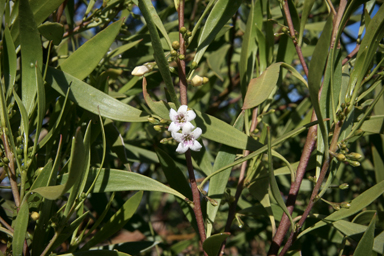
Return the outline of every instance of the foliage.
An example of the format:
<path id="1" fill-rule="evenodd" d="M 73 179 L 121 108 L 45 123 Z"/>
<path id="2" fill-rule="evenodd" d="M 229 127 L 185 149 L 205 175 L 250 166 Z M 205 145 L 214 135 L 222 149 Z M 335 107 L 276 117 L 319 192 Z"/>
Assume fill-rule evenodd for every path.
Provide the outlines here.
<path id="1" fill-rule="evenodd" d="M 286 255 L 383 255 L 384 241 L 384 135 L 383 61 L 384 7 L 381 1 L 349 1 L 187 0 L 97 0 L 82 1 L 72 0 L 0 0 L 1 43 L 0 130 L 1 199 L 0 221 L 1 255 L 170 255 L 216 255 L 223 250 L 229 255 L 276 255 L 280 249 Z M 171 121 L 178 122 L 180 113 L 193 115 L 180 135 L 177 130 L 168 131 Z M 178 154 L 176 148 L 189 141 L 197 143 Z M 359 26 L 357 35 L 350 29 L 352 25 Z"/>

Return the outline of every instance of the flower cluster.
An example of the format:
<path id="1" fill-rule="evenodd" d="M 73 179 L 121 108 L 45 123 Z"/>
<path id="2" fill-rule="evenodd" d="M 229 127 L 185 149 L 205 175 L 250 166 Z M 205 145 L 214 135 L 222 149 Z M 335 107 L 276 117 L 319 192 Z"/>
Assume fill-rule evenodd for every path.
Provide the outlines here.
<path id="1" fill-rule="evenodd" d="M 184 105 L 179 107 L 177 112 L 172 108 L 169 115 L 172 122 L 167 130 L 171 132 L 172 136 L 179 144 L 176 150 L 180 154 L 184 153 L 189 149 L 195 151 L 199 151 L 203 147 L 197 140 L 202 133 L 202 129 L 198 127 L 196 128 L 189 122 L 195 119 L 196 115 L 193 110 L 188 110 L 188 106 Z"/>

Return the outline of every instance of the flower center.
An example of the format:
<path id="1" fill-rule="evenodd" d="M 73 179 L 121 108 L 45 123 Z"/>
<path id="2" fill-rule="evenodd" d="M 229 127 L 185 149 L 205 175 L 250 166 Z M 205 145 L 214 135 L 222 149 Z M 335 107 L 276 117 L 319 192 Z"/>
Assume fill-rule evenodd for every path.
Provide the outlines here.
<path id="1" fill-rule="evenodd" d="M 193 143 L 194 137 L 190 134 L 186 134 L 185 136 L 184 134 L 183 141 L 184 145 L 192 145 Z"/>
<path id="2" fill-rule="evenodd" d="M 184 114 L 180 114 L 176 117 L 177 123 L 185 123 L 186 122 L 186 118 L 185 118 Z"/>

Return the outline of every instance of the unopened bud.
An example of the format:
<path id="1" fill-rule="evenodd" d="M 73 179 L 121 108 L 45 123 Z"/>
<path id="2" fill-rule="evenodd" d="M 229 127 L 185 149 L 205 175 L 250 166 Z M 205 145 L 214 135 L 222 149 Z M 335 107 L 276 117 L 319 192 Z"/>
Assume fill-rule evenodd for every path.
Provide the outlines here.
<path id="1" fill-rule="evenodd" d="M 180 29 L 180 33 L 183 34 L 184 34 L 188 31 L 187 30 L 185 27 L 181 27 Z"/>
<path id="2" fill-rule="evenodd" d="M 195 61 L 194 60 L 191 64 L 191 69 L 196 69 L 198 67 L 198 63 Z"/>
<path id="3" fill-rule="evenodd" d="M 185 59 L 185 55 L 181 54 L 180 53 L 179 58 L 180 60 L 184 60 Z"/>
<path id="4" fill-rule="evenodd" d="M 341 209 L 340 205 L 338 204 L 332 204 L 333 209 L 337 211 Z"/>
<path id="5" fill-rule="evenodd" d="M 203 77 L 203 84 L 210 82 L 208 81 L 210 80 L 206 77 Z"/>
<path id="6" fill-rule="evenodd" d="M 175 50 L 171 50 L 170 54 L 172 55 L 170 56 L 177 56 L 177 51 Z"/>
<path id="7" fill-rule="evenodd" d="M 178 41 L 174 41 L 173 43 L 172 41 L 172 47 L 174 50 L 178 50 L 180 47 L 180 45 Z"/>
<path id="8" fill-rule="evenodd" d="M 351 153 L 346 156 L 350 159 L 360 161 L 363 157 L 361 154 L 354 152 Z"/>
<path id="9" fill-rule="evenodd" d="M 141 65 L 143 66 L 138 66 L 134 68 L 134 69 L 131 73 L 132 75 L 137 76 L 143 76 L 143 75 L 151 70 L 147 65 Z"/>
<path id="10" fill-rule="evenodd" d="M 349 186 L 349 184 L 345 183 L 339 185 L 339 189 L 342 189 L 343 190 L 348 188 Z"/>
<path id="11" fill-rule="evenodd" d="M 192 36 L 192 32 L 190 31 L 187 32 L 187 37 L 191 37 Z"/>
<path id="12" fill-rule="evenodd" d="M 159 131 L 159 132 L 163 130 L 161 129 L 164 128 L 160 125 L 156 125 L 152 128 L 154 128 L 154 130 Z"/>
<path id="13" fill-rule="evenodd" d="M 355 167 L 356 167 L 360 166 L 360 162 L 356 161 L 349 161 L 350 165 L 351 165 Z"/>
<path id="14" fill-rule="evenodd" d="M 363 134 L 363 130 L 361 129 L 359 129 L 354 132 L 354 136 L 359 136 Z"/>
<path id="15" fill-rule="evenodd" d="M 7 157 L 3 157 L 2 161 L 6 164 L 8 164 L 10 162 L 8 158 Z"/>
<path id="16" fill-rule="evenodd" d="M 152 117 L 150 117 L 148 118 L 148 122 L 149 122 L 153 124 L 157 124 L 158 123 L 156 119 Z"/>
<path id="17" fill-rule="evenodd" d="M 192 80 L 190 82 L 193 86 L 198 87 L 196 86 L 200 86 L 205 83 L 209 82 L 209 79 L 206 77 L 202 77 L 197 75 L 195 76 L 194 76 Z"/>
<path id="18" fill-rule="evenodd" d="M 346 160 L 346 156 L 343 154 L 337 154 L 336 159 L 337 157 L 338 161 L 342 162 Z"/>
<path id="19" fill-rule="evenodd" d="M 346 208 L 346 209 L 350 208 L 351 204 L 350 206 L 350 203 L 346 202 L 342 202 L 341 204 L 340 202 L 340 207 L 342 208 Z"/>
<path id="20" fill-rule="evenodd" d="M 32 212 L 31 215 L 31 219 L 35 221 L 39 219 L 40 218 L 40 214 L 37 212 Z"/>
<path id="21" fill-rule="evenodd" d="M 163 124 L 168 123 L 168 120 L 164 119 L 161 119 L 160 122 L 161 123 Z"/>

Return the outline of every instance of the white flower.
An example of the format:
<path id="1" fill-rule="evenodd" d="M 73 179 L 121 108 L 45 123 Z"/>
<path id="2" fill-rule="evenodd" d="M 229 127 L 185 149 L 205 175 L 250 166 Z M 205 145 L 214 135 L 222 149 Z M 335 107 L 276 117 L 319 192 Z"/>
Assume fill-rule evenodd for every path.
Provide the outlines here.
<path id="1" fill-rule="evenodd" d="M 172 132 L 176 132 L 180 130 L 184 125 L 195 119 L 196 115 L 194 111 L 192 110 L 188 110 L 188 106 L 186 105 L 181 105 L 178 110 L 177 113 L 174 109 L 170 109 L 170 113 L 169 116 L 172 122 L 171 123 L 168 129 L 168 131 Z"/>
<path id="2" fill-rule="evenodd" d="M 199 151 L 202 147 L 202 145 L 195 139 L 198 139 L 202 133 L 202 129 L 198 127 L 194 130 L 193 131 L 194 127 L 191 123 L 187 122 L 182 128 L 182 133 L 176 132 L 172 132 L 172 136 L 179 144 L 176 150 L 176 152 L 180 153 L 180 154 L 184 153 L 189 149 L 193 150 L 194 151 Z"/>
<path id="3" fill-rule="evenodd" d="M 151 71 L 151 67 L 152 66 L 145 64 L 141 66 L 136 66 L 132 72 L 131 73 L 132 75 L 137 76 L 142 76 L 146 73 L 150 71 Z"/>

